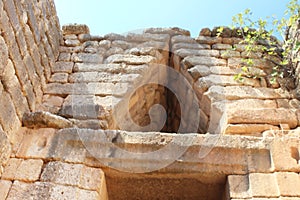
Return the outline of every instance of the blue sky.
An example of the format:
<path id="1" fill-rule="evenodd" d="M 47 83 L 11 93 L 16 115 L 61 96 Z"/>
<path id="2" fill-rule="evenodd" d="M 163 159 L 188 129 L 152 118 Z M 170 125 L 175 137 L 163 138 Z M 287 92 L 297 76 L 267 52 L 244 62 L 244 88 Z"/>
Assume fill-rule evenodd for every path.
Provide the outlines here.
<path id="1" fill-rule="evenodd" d="M 289 0 L 184 0 L 152 0 L 150 1 L 136 0 L 55 0 L 57 10 L 60 20 L 61 25 L 69 23 L 83 23 L 89 25 L 92 35 L 104 35 L 108 33 L 118 33 L 120 34 L 145 28 L 154 27 L 179 27 L 190 30 L 193 37 L 197 37 L 202 27 L 207 27 L 212 28 L 219 25 L 231 25 L 232 16 L 248 8 L 252 9 L 253 16 L 257 18 L 275 15 L 279 17 L 282 17 L 287 4 Z"/>

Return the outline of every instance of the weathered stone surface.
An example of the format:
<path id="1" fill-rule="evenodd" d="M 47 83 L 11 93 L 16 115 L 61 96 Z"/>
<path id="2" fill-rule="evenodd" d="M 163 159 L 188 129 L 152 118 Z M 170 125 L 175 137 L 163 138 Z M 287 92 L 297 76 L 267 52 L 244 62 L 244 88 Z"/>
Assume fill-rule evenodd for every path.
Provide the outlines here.
<path id="1" fill-rule="evenodd" d="M 72 73 L 73 68 L 74 64 L 73 62 L 56 62 L 52 69 L 52 72 L 56 73 L 61 72 L 68 73 Z"/>
<path id="2" fill-rule="evenodd" d="M 108 129 L 108 122 L 104 120 L 92 119 L 88 120 L 84 120 L 70 119 L 70 120 L 76 127 L 80 128 L 95 129 L 95 130 L 100 129 L 104 129 L 104 130 Z"/>
<path id="3" fill-rule="evenodd" d="M 250 98 L 259 99 L 279 99 L 290 98 L 290 94 L 289 93 L 285 91 L 280 89 L 260 88 L 255 88 L 248 86 L 230 86 L 226 87 L 218 86 L 211 86 L 207 92 L 206 95 L 208 95 L 210 99 L 219 100 L 226 100 L 224 99 L 233 100 Z"/>
<path id="4" fill-rule="evenodd" d="M 235 125 L 231 124 L 226 127 L 225 134 L 233 135 L 234 134 L 247 135 L 258 136 L 262 136 L 262 134 L 264 131 L 271 130 L 279 130 L 279 128 L 280 127 L 267 124 L 237 124 Z"/>
<path id="5" fill-rule="evenodd" d="M 199 34 L 201 36 L 211 36 L 211 32 L 212 33 L 210 29 L 208 28 L 202 28 Z"/>
<path id="6" fill-rule="evenodd" d="M 170 28 L 151 28 L 147 29 L 144 31 L 145 33 L 160 34 L 169 34 L 171 36 L 181 35 L 190 36 L 190 32 L 187 30 L 182 29 L 177 27 L 174 27 Z"/>
<path id="7" fill-rule="evenodd" d="M 65 41 L 65 45 L 69 47 L 75 47 L 80 45 L 81 44 L 79 40 L 75 39 L 68 39 L 66 40 Z"/>
<path id="8" fill-rule="evenodd" d="M 89 29 L 87 25 L 81 24 L 67 24 L 69 25 L 65 25 L 62 27 L 63 33 L 64 35 L 75 34 L 89 34 Z"/>
<path id="9" fill-rule="evenodd" d="M 192 76 L 194 80 L 197 80 L 198 78 L 208 76 L 211 72 L 209 67 L 202 65 L 197 65 L 189 69 L 188 70 L 188 71 Z"/>
<path id="10" fill-rule="evenodd" d="M 149 63 L 154 63 L 156 60 L 157 59 L 151 56 L 144 56 L 126 55 L 116 54 L 111 56 L 106 59 L 105 63 L 123 63 L 135 65 L 139 65 Z"/>
<path id="11" fill-rule="evenodd" d="M 204 50 L 200 49 L 202 50 L 188 49 L 180 49 L 175 51 L 174 50 L 174 54 L 176 54 L 184 58 L 184 57 L 191 56 L 195 56 L 212 57 L 218 57 L 220 56 L 220 52 L 216 50 Z"/>
<path id="12" fill-rule="evenodd" d="M 45 94 L 62 95 L 74 94 L 75 95 L 91 95 L 89 94 L 96 95 L 102 95 L 107 96 L 105 95 L 121 96 L 125 94 L 129 88 L 129 87 L 128 83 L 115 83 L 117 84 L 109 83 L 75 83 L 73 84 L 69 83 L 65 84 L 55 83 L 50 83 L 45 90 Z"/>
<path id="13" fill-rule="evenodd" d="M 138 74 L 112 74 L 105 72 L 86 72 L 82 73 L 74 73 L 70 75 L 69 80 L 70 83 L 74 83 L 93 82 L 111 82 L 115 83 L 126 82 L 132 82 L 137 79 L 140 75 Z"/>
<path id="14" fill-rule="evenodd" d="M 9 141 L 6 135 L 3 131 L 0 125 L 0 169 L 2 165 L 6 163 L 11 153 L 11 146 Z M 0 172 L 0 177 L 2 173 L 1 174 L 1 169 Z"/>
<path id="15" fill-rule="evenodd" d="M 226 64 L 226 60 L 212 57 L 202 57 L 192 56 L 188 56 L 182 61 L 188 68 L 192 66 L 198 65 L 215 66 L 225 66 Z"/>
<path id="16" fill-rule="evenodd" d="M 300 197 L 300 177 L 298 173 L 284 172 L 279 172 L 277 173 L 276 174 L 277 181 L 279 188 L 280 194 L 281 196 L 290 197 Z"/>
<path id="17" fill-rule="evenodd" d="M 197 49 L 195 50 L 199 49 L 197 50 L 204 49 L 211 49 L 210 45 L 205 44 L 191 43 L 175 43 L 177 44 L 173 44 L 172 47 L 172 52 L 173 52 L 179 49 Z"/>
<path id="18" fill-rule="evenodd" d="M 54 183 L 59 184 L 74 186 L 85 189 L 90 190 L 99 191 L 104 178 L 104 174 L 101 169 L 92 168 L 79 164 L 70 164 L 59 162 L 51 162 L 46 165 L 46 166 L 41 176 L 41 180 L 46 182 L 50 182 Z"/>
<path id="19" fill-rule="evenodd" d="M 213 46 L 212 44 L 212 49 L 221 50 L 231 50 L 232 49 L 232 45 L 226 44 L 214 44 Z"/>
<path id="20" fill-rule="evenodd" d="M 67 73 L 57 73 L 53 74 L 49 80 L 49 82 L 65 83 L 69 82 L 68 81 L 68 78 L 69 74 Z"/>
<path id="21" fill-rule="evenodd" d="M 73 125 L 70 121 L 61 117 L 47 112 L 40 111 L 38 112 L 30 113 L 26 113 L 23 118 L 23 125 L 29 128 L 59 128 L 57 129 L 72 127 Z"/>
<path id="22" fill-rule="evenodd" d="M 170 36 L 167 34 L 160 34 L 148 33 L 140 34 L 130 33 L 126 35 L 126 40 L 132 42 L 139 42 L 156 41 L 169 42 Z"/>
<path id="23" fill-rule="evenodd" d="M 95 200 L 99 199 L 99 194 L 95 191 L 91 191 L 80 189 L 76 187 L 57 185 L 52 183 L 38 182 L 30 184 L 17 181 L 13 183 L 13 185 L 11 190 L 7 198 L 8 200 L 31 199 L 33 200 L 37 199 L 58 200 L 75 199 L 74 200 L 86 199 Z"/>
<path id="24" fill-rule="evenodd" d="M 103 61 L 103 56 L 102 56 L 98 54 L 81 53 L 77 53 L 79 54 L 73 54 L 71 58 L 71 60 L 75 62 L 86 63 L 96 63 L 101 64 Z"/>
<path id="25" fill-rule="evenodd" d="M 27 160 L 17 159 L 11 158 L 8 162 L 6 168 L 5 166 L 4 172 L 2 176 L 2 179 L 9 180 L 18 180 L 28 182 L 38 181 L 42 168 L 43 164 L 43 160 L 32 160 L 34 159 Z"/>
<path id="26" fill-rule="evenodd" d="M 249 179 L 247 175 L 231 175 L 227 177 L 227 182 L 226 189 L 227 197 L 231 199 L 240 199 L 251 198 L 251 189 L 249 183 Z"/>
<path id="27" fill-rule="evenodd" d="M 11 187 L 12 183 L 11 181 L 1 180 L 0 181 L 0 194 L 1 200 L 5 200 L 8 195 L 9 192 Z"/>
<path id="28" fill-rule="evenodd" d="M 250 186 L 252 190 L 252 196 L 255 197 L 264 197 L 268 198 L 273 197 L 279 197 L 280 195 L 276 179 L 276 176 L 273 174 L 264 174 L 256 173 L 252 173 L 250 174 L 249 175 L 249 180 Z"/>
<path id="29" fill-rule="evenodd" d="M 196 84 L 202 85 L 206 85 L 209 89 L 209 87 L 218 85 L 225 86 L 229 86 L 246 85 L 255 87 L 259 87 L 260 86 L 260 82 L 257 80 L 253 79 L 245 78 L 243 82 L 236 81 L 233 76 L 214 75 L 207 75 L 209 76 L 199 78 Z"/>
<path id="30" fill-rule="evenodd" d="M 235 124 L 252 123 L 271 124 L 273 125 L 288 124 L 290 128 L 294 128 L 297 126 L 298 122 L 297 118 L 295 114 L 292 110 L 282 109 L 271 109 L 253 110 L 248 110 L 240 109 L 242 110 L 229 111 L 228 116 L 228 122 L 231 123 Z"/>
<path id="31" fill-rule="evenodd" d="M 204 36 L 200 36 L 195 39 L 198 43 L 203 44 L 214 45 L 212 44 L 220 43 L 222 42 L 222 38 L 220 37 L 210 37 Z"/>

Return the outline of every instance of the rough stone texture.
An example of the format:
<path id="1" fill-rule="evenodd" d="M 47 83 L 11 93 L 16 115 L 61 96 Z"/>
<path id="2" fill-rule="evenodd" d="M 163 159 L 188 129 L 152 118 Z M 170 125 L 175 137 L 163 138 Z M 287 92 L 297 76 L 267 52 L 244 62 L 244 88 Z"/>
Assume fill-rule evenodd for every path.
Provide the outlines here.
<path id="1" fill-rule="evenodd" d="M 35 112 L 33 113 L 26 113 L 23 118 L 23 122 L 24 126 L 32 128 L 56 128 L 58 129 L 63 128 L 67 128 L 72 126 L 72 123 L 68 120 L 56 115 L 46 112 Z"/>

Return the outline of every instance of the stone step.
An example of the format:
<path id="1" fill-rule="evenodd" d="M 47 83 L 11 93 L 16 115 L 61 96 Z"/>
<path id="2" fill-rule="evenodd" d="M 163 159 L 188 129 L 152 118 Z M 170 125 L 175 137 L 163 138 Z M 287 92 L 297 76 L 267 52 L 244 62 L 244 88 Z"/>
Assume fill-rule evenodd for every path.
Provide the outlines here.
<path id="1" fill-rule="evenodd" d="M 128 82 L 132 82 L 141 75 L 137 74 L 113 74 L 105 72 L 77 72 L 79 73 L 74 73 L 69 76 L 69 83 L 81 83 L 100 82 L 104 82 L 109 83 L 113 82 L 114 83 Z"/>

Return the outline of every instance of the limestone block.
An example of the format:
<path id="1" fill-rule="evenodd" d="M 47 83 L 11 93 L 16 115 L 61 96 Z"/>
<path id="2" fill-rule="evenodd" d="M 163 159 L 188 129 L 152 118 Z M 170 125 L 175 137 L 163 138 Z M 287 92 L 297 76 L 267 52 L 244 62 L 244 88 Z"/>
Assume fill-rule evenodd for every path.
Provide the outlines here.
<path id="1" fill-rule="evenodd" d="M 70 83 L 74 83 L 93 82 L 114 82 L 112 83 L 121 82 L 132 82 L 137 79 L 140 75 L 138 74 L 113 74 L 105 72 L 83 72 L 78 73 L 74 73 L 70 75 L 69 80 Z"/>
<path id="2" fill-rule="evenodd" d="M 249 175 L 249 179 L 250 187 L 252 191 L 252 196 L 255 197 L 263 197 L 267 198 L 274 197 L 278 197 L 280 196 L 279 189 L 277 183 L 275 174 L 268 174 L 256 173 L 252 173 L 250 174 Z"/>
<path id="3" fill-rule="evenodd" d="M 220 52 L 221 58 L 228 59 L 228 58 L 237 57 L 237 58 L 241 57 L 241 56 L 240 52 L 231 50 L 221 50 Z"/>
<path id="4" fill-rule="evenodd" d="M 71 199 L 78 200 L 83 199 L 98 200 L 99 198 L 99 194 L 95 191 L 91 191 L 80 189 L 76 187 L 58 185 L 51 183 L 39 182 L 28 184 L 30 183 L 25 183 L 17 181 L 15 181 L 12 187 L 7 199 L 9 200 L 28 199 L 36 199 L 59 200 Z"/>
<path id="5" fill-rule="evenodd" d="M 0 84 L 0 94 L 1 92 L 0 99 L 0 103 L 1 101 L 0 108 L 1 112 L 0 113 L 0 122 L 3 128 L 3 129 L 7 134 L 10 141 L 11 142 L 13 143 L 14 141 L 13 134 L 21 127 L 21 123 L 17 115 L 17 113 L 14 106 L 12 101 L 8 93 L 3 91 L 2 92 L 1 86 L 2 88 L 2 84 Z"/>
<path id="6" fill-rule="evenodd" d="M 195 39 L 198 43 L 203 44 L 207 44 L 212 45 L 218 43 L 222 43 L 222 38 L 218 37 L 210 37 L 204 36 L 200 36 Z"/>
<path id="7" fill-rule="evenodd" d="M 226 44 L 213 44 L 212 47 L 212 49 L 221 50 L 231 50 L 232 49 L 232 45 Z"/>
<path id="8" fill-rule="evenodd" d="M 91 40 L 91 35 L 89 34 L 80 34 L 79 33 L 78 38 L 80 42 L 85 42 Z"/>
<path id="9" fill-rule="evenodd" d="M 11 181 L 4 180 L 0 180 L 0 198 L 1 200 L 5 200 L 8 195 L 9 192 L 11 187 L 12 183 Z"/>
<path id="10" fill-rule="evenodd" d="M 264 131 L 271 130 L 279 130 L 279 127 L 268 124 L 231 124 L 226 127 L 225 134 L 234 135 L 234 134 L 245 135 L 258 136 L 262 136 L 262 134 Z"/>
<path id="11" fill-rule="evenodd" d="M 80 45 L 82 43 L 77 39 L 69 39 L 65 40 L 65 45 L 68 47 L 75 47 Z"/>
<path id="12" fill-rule="evenodd" d="M 61 72 L 62 73 L 72 73 L 73 68 L 74 64 L 73 62 L 56 62 L 51 71 L 55 73 Z"/>
<path id="13" fill-rule="evenodd" d="M 217 50 L 213 50 L 199 49 L 201 50 L 194 49 L 190 49 L 186 48 L 188 49 L 183 49 L 175 50 L 173 53 L 178 55 L 183 58 L 189 56 L 195 56 L 212 57 L 218 57 L 220 56 L 220 52 Z"/>
<path id="14" fill-rule="evenodd" d="M 222 43 L 227 44 L 229 44 L 234 45 L 239 44 L 242 39 L 240 38 L 234 37 L 230 37 L 232 38 L 224 38 L 222 39 Z"/>
<path id="15" fill-rule="evenodd" d="M 69 83 L 65 84 L 55 83 L 50 83 L 45 90 L 45 94 L 53 94 L 51 95 L 61 94 L 68 95 L 66 94 L 83 95 L 91 95 L 89 94 L 96 95 L 102 95 L 106 96 L 109 95 L 118 96 L 122 96 L 126 93 L 129 88 L 129 84 L 127 83 L 115 83 L 117 84 L 111 83 L 75 83 L 73 84 Z"/>
<path id="16" fill-rule="evenodd" d="M 177 36 L 173 36 L 171 40 L 172 45 L 173 44 L 178 43 L 193 44 L 197 44 L 197 42 L 192 38 L 188 36 L 182 35 L 175 35 Z"/>
<path id="17" fill-rule="evenodd" d="M 270 109 L 248 110 L 240 109 L 238 110 L 228 110 L 227 116 L 228 120 L 228 123 L 236 124 L 253 123 L 269 124 L 273 125 L 288 124 L 290 128 L 295 128 L 298 124 L 297 116 L 295 114 L 292 110 L 284 109 Z"/>
<path id="18" fill-rule="evenodd" d="M 55 73 L 50 77 L 49 82 L 65 83 L 69 82 L 68 81 L 68 75 L 69 77 L 68 73 Z"/>
<path id="19" fill-rule="evenodd" d="M 0 47 L 1 45 L 0 54 L 0 73 L 2 74 L 4 68 L 7 64 L 8 60 L 9 56 L 8 58 L 8 49 L 6 45 L 5 40 L 4 41 L 3 37 L 0 37 Z"/>
<path id="20" fill-rule="evenodd" d="M 226 190 L 227 198 L 230 199 L 240 199 L 251 198 L 251 188 L 250 188 L 248 175 L 230 175 L 227 177 Z"/>
<path id="21" fill-rule="evenodd" d="M 109 33 L 111 34 L 106 34 L 104 37 L 105 40 L 113 41 L 116 40 L 121 40 L 125 41 L 126 39 L 124 35 L 122 35 L 114 33 Z"/>
<path id="22" fill-rule="evenodd" d="M 202 57 L 192 56 L 188 56 L 182 61 L 189 69 L 192 66 L 198 65 L 215 66 L 226 66 L 226 60 L 212 57 Z"/>
<path id="23" fill-rule="evenodd" d="M 261 69 L 269 69 L 273 67 L 275 65 L 273 64 L 272 63 L 262 59 L 257 59 L 253 58 L 252 60 L 253 62 L 253 66 Z M 241 58 L 229 58 L 228 61 L 228 67 L 233 67 L 231 68 L 244 66 L 246 65 L 245 60 L 244 60 Z"/>
<path id="24" fill-rule="evenodd" d="M 145 33 L 158 34 L 169 34 L 171 36 L 181 35 L 190 36 L 190 32 L 187 30 L 182 29 L 177 27 L 174 27 L 170 28 L 151 28 L 147 29 L 144 31 Z"/>
<path id="25" fill-rule="evenodd" d="M 257 80 L 248 78 L 244 78 L 244 81 L 242 82 L 236 81 L 233 76 L 216 75 L 212 74 L 205 77 L 200 77 L 197 82 L 199 82 L 195 84 L 199 84 L 202 85 L 204 84 L 208 86 L 209 87 L 218 85 L 225 86 L 229 86 L 246 85 L 255 87 L 259 87 L 260 86 L 260 82 Z"/>
<path id="26" fill-rule="evenodd" d="M 23 119 L 23 125 L 29 128 L 56 128 L 58 129 L 72 127 L 73 125 L 70 121 L 66 119 L 61 117 L 47 112 L 40 111 L 38 112 L 28 113 L 24 114 Z"/>
<path id="27" fill-rule="evenodd" d="M 198 50 L 203 49 L 209 49 L 211 48 L 210 45 L 205 44 L 191 43 L 176 43 L 172 45 L 172 52 L 175 52 L 176 50 L 183 49 L 194 49 Z"/>
<path id="28" fill-rule="evenodd" d="M 299 142 L 296 140 L 282 140 L 278 139 L 274 138 L 276 139 L 271 143 L 271 153 L 274 165 L 275 170 L 278 171 L 284 171 L 295 172 L 299 173 L 300 172 L 300 168 L 299 161 L 300 160 L 299 155 Z"/>
<path id="29" fill-rule="evenodd" d="M 51 162 L 46 165 L 46 166 L 41 176 L 41 180 L 46 182 L 50 182 L 60 184 L 74 186 L 89 190 L 92 190 L 99 191 L 101 187 L 102 182 L 104 178 L 104 174 L 101 169 L 99 169 L 83 166 L 85 165 L 77 164 L 70 164 L 59 162 Z"/>
<path id="30" fill-rule="evenodd" d="M 190 73 L 194 80 L 197 80 L 198 78 L 207 76 L 211 73 L 210 68 L 204 65 L 197 65 L 189 69 L 188 70 L 189 74 Z"/>
<path id="31" fill-rule="evenodd" d="M 126 37 L 126 40 L 132 42 L 139 42 L 156 41 L 169 42 L 170 38 L 171 37 L 167 34 L 162 34 L 148 33 L 138 34 L 132 33 L 128 33 Z"/>
<path id="32" fill-rule="evenodd" d="M 1 169 L 1 166 L 7 162 L 9 157 L 10 157 L 11 151 L 11 146 L 9 141 L 6 135 L 3 131 L 0 125 L 0 167 Z M 0 177 L 2 173 L 0 169 L 0 175 Z"/>
<path id="33" fill-rule="evenodd" d="M 2 82 L 6 90 L 7 91 L 8 91 L 11 96 L 15 107 L 19 109 L 16 110 L 19 118 L 22 118 L 22 116 L 24 113 L 29 111 L 29 109 L 27 101 L 25 96 L 23 95 L 22 88 L 17 77 L 16 77 L 14 68 L 13 64 L 9 59 L 7 65 L 3 71 L 2 76 Z"/>
<path id="34" fill-rule="evenodd" d="M 123 63 L 135 65 L 139 65 L 149 63 L 155 63 L 156 60 L 157 59 L 151 56 L 144 56 L 126 55 L 117 54 L 115 55 L 110 56 L 106 59 L 105 63 Z"/>
<path id="35" fill-rule="evenodd" d="M 199 34 L 201 36 L 211 36 L 212 33 L 210 29 L 208 28 L 202 28 Z"/>
<path id="36" fill-rule="evenodd" d="M 50 106 L 54 106 L 61 107 L 63 103 L 64 99 L 64 98 L 58 96 L 50 95 L 44 95 L 43 98 L 43 104 L 50 105 Z"/>
<path id="37" fill-rule="evenodd" d="M 42 169 L 43 161 L 41 160 L 35 160 L 31 159 L 27 160 L 12 158 L 8 161 L 8 162 L 4 170 L 4 172 L 2 176 L 2 179 L 9 180 L 17 180 L 29 182 L 36 181 L 38 180 Z"/>
<path id="38" fill-rule="evenodd" d="M 74 67 L 74 72 L 102 72 L 119 73 L 126 72 L 126 66 L 121 64 L 104 64 L 86 63 L 76 63 Z"/>
<path id="39" fill-rule="evenodd" d="M 59 55 L 58 60 L 61 61 L 67 62 L 71 60 L 71 55 L 72 54 L 68 53 L 61 52 Z"/>
<path id="40" fill-rule="evenodd" d="M 76 127 L 81 128 L 96 129 L 94 130 L 101 129 L 108 129 L 108 123 L 106 122 L 108 121 L 95 119 L 85 120 L 69 119 Z"/>
<path id="41" fill-rule="evenodd" d="M 71 60 L 75 62 L 86 63 L 99 63 L 99 64 L 103 62 L 103 56 L 102 56 L 98 54 L 82 53 L 77 53 L 79 54 L 74 54 L 72 55 Z"/>
<path id="42" fill-rule="evenodd" d="M 89 29 L 87 25 L 81 24 L 67 24 L 69 25 L 64 25 L 62 28 L 64 36 L 65 35 L 74 34 L 78 35 L 76 34 L 89 34 Z"/>
<path id="43" fill-rule="evenodd" d="M 300 197 L 300 177 L 298 173 L 284 172 L 277 172 L 276 175 L 277 180 L 281 196 L 290 197 Z"/>
<path id="44" fill-rule="evenodd" d="M 287 92 L 283 90 L 279 89 L 263 88 L 255 88 L 248 86 L 230 86 L 226 87 L 218 86 L 211 86 L 205 95 L 207 95 L 210 99 L 219 100 L 223 100 L 227 99 L 227 100 L 248 99 L 254 98 L 257 99 L 273 99 L 290 98 L 291 95 Z"/>

